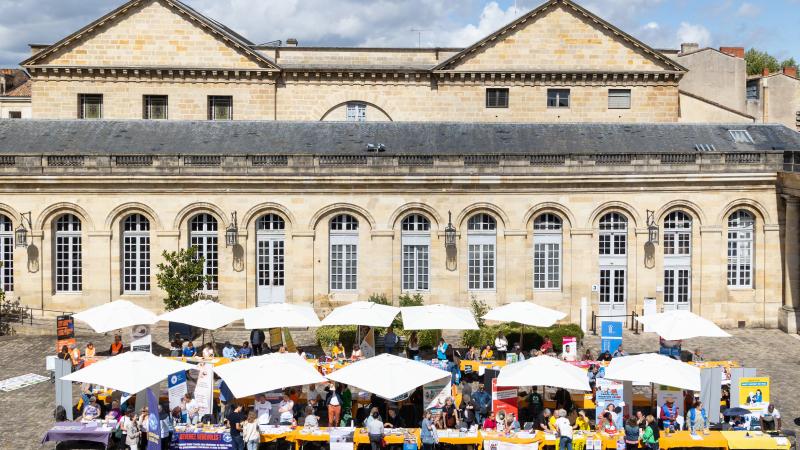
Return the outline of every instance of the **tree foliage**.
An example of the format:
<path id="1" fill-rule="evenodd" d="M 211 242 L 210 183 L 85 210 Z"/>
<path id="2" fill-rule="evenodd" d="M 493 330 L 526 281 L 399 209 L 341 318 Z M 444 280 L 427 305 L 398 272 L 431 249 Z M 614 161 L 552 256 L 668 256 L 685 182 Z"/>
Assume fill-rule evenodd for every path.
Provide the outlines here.
<path id="1" fill-rule="evenodd" d="M 782 68 L 789 67 L 798 67 L 796 60 L 792 57 L 786 59 L 781 62 L 775 57 L 767 52 L 752 48 L 745 53 L 745 58 L 748 75 L 761 75 L 765 67 L 771 73 L 779 72 Z"/>
<path id="2" fill-rule="evenodd" d="M 164 262 L 157 265 L 159 271 L 156 275 L 159 287 L 167 293 L 164 302 L 166 310 L 173 310 L 193 303 L 200 299 L 201 292 L 205 284 L 209 282 L 211 277 L 204 275 L 204 258 L 198 258 L 194 246 L 174 252 L 163 251 Z"/>
<path id="3" fill-rule="evenodd" d="M 781 62 L 781 68 L 792 67 L 797 68 L 798 66 L 796 60 L 792 57 L 789 58 Z"/>

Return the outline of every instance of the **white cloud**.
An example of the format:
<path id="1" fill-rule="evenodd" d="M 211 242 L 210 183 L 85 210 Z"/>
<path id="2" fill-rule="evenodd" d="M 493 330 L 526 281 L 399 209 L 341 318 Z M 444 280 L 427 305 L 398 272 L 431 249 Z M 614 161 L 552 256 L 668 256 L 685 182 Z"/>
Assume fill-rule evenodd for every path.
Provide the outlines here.
<path id="1" fill-rule="evenodd" d="M 588 0 L 579 2 L 581 5 L 602 18 L 620 28 L 629 30 L 634 29 L 639 25 L 639 21 L 643 13 L 653 9 L 664 0 Z"/>
<path id="2" fill-rule="evenodd" d="M 468 24 L 459 29 L 449 32 L 440 34 L 443 45 L 450 46 L 467 46 L 492 33 L 515 19 L 520 11 L 515 11 L 513 5 L 504 10 L 493 0 L 484 7 L 477 24 Z"/>
<path id="3" fill-rule="evenodd" d="M 737 11 L 737 15 L 741 17 L 746 17 L 751 18 L 759 15 L 761 11 L 761 8 L 751 3 L 745 2 L 740 5 Z"/>
<path id="4" fill-rule="evenodd" d="M 687 42 L 698 43 L 702 47 L 711 46 L 712 40 L 711 32 L 704 26 L 699 24 L 693 24 L 686 22 L 681 22 L 676 32 L 676 36 L 678 40 L 677 44 Z"/>

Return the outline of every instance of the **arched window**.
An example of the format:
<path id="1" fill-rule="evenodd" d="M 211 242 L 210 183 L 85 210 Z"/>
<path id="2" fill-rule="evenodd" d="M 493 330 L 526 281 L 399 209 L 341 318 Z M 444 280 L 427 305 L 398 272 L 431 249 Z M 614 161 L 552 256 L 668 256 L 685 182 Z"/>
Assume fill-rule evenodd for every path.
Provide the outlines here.
<path id="1" fill-rule="evenodd" d="M 401 227 L 402 263 L 402 272 L 403 276 L 402 287 L 404 291 L 425 291 L 429 289 L 430 269 L 430 221 L 424 216 L 420 214 L 410 214 L 402 220 Z"/>
<path id="2" fill-rule="evenodd" d="M 56 219 L 54 226 L 55 238 L 54 242 L 55 270 L 55 292 L 62 293 L 82 292 L 82 245 L 81 222 L 74 214 L 63 214 Z"/>
<path id="3" fill-rule="evenodd" d="M 612 212 L 604 215 L 599 222 L 599 262 L 600 272 L 599 276 L 600 286 L 599 298 L 601 315 L 623 318 L 626 312 L 627 254 L 627 234 L 628 220 L 623 214 Z"/>
<path id="4" fill-rule="evenodd" d="M 664 249 L 664 306 L 665 310 L 678 309 L 690 310 L 691 284 L 692 217 L 681 211 L 674 211 L 667 215 L 664 221 L 663 245 Z"/>
<path id="5" fill-rule="evenodd" d="M 357 289 L 358 249 L 358 220 L 353 216 L 346 214 L 340 214 L 331 219 L 329 232 L 330 250 L 330 290 L 335 291 L 352 291 Z"/>
<path id="6" fill-rule="evenodd" d="M 14 288 L 13 253 L 14 246 L 13 227 L 12 221 L 4 215 L 0 215 L 0 290 L 9 293 L 13 292 Z"/>
<path id="7" fill-rule="evenodd" d="M 728 249 L 727 282 L 729 287 L 752 287 L 755 218 L 751 213 L 745 210 L 737 210 L 728 217 Z"/>
<path id="8" fill-rule="evenodd" d="M 192 217 L 189 223 L 189 234 L 190 240 L 189 244 L 196 249 L 196 258 L 204 258 L 204 273 L 209 279 L 205 287 L 205 291 L 218 291 L 218 222 L 213 216 L 207 213 L 201 213 Z"/>
<path id="9" fill-rule="evenodd" d="M 533 254 L 534 274 L 534 289 L 560 289 L 562 229 L 562 221 L 557 215 L 550 213 L 545 213 L 538 216 L 533 222 L 534 238 L 534 250 Z"/>
<path id="10" fill-rule="evenodd" d="M 257 258 L 257 304 L 260 306 L 265 304 L 285 301 L 285 292 L 284 288 L 285 282 L 285 221 L 278 214 L 270 213 L 259 218 L 256 224 Z"/>
<path id="11" fill-rule="evenodd" d="M 124 219 L 122 228 L 123 262 L 122 266 L 123 274 L 123 293 L 130 294 L 146 293 L 150 291 L 150 224 L 147 218 L 140 214 L 131 214 Z"/>
<path id="12" fill-rule="evenodd" d="M 467 228 L 468 254 L 468 290 L 495 290 L 496 263 L 496 220 L 490 215 L 486 213 L 474 214 L 468 221 Z"/>

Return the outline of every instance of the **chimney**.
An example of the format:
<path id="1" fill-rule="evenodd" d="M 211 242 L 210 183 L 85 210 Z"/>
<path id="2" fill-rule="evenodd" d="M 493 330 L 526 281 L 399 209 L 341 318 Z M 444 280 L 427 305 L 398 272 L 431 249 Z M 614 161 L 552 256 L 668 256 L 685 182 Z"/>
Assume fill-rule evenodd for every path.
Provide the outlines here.
<path id="1" fill-rule="evenodd" d="M 720 47 L 719 50 L 720 52 L 730 56 L 744 59 L 745 51 L 743 47 Z"/>
<path id="2" fill-rule="evenodd" d="M 762 69 L 762 76 L 765 77 L 769 76 L 770 74 L 769 68 L 766 67 Z"/>
<path id="3" fill-rule="evenodd" d="M 289 47 L 297 47 L 298 45 L 298 40 L 295 38 L 288 38 L 286 41 L 286 46 Z"/>
<path id="4" fill-rule="evenodd" d="M 798 78 L 797 71 L 797 67 L 790 67 L 788 66 L 783 68 L 783 74 L 790 77 L 797 78 Z"/>
<path id="5" fill-rule="evenodd" d="M 697 43 L 682 43 L 681 46 L 681 53 L 684 54 L 689 53 L 695 51 L 699 49 L 699 44 Z"/>

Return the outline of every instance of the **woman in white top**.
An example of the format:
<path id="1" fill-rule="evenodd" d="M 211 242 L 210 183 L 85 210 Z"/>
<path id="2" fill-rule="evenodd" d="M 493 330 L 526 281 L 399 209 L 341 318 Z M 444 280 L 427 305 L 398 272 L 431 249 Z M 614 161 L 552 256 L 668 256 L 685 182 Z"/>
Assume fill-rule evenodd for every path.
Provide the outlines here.
<path id="1" fill-rule="evenodd" d="M 503 333 L 504 332 L 499 332 L 495 340 L 495 347 L 498 353 L 499 360 L 505 360 L 507 350 L 508 342 L 506 338 Z"/>
<path id="2" fill-rule="evenodd" d="M 126 444 L 130 450 L 139 450 L 139 441 L 141 432 L 138 424 L 138 420 L 136 416 L 131 409 L 127 417 L 129 419 L 126 423 L 125 434 L 126 432 Z"/>
<path id="3" fill-rule="evenodd" d="M 278 411 L 279 413 L 279 421 L 280 425 L 293 425 L 294 419 L 293 408 L 294 410 L 294 403 L 289 397 L 287 393 L 284 393 L 282 401 L 280 402 Z"/>
<path id="4" fill-rule="evenodd" d="M 242 437 L 247 447 L 247 450 L 257 450 L 260 442 L 260 433 L 258 427 L 257 414 L 252 410 L 248 413 L 246 421 L 243 424 Z"/>
<path id="5" fill-rule="evenodd" d="M 203 358 L 214 358 L 215 354 L 214 350 L 211 344 L 209 342 L 204 348 L 202 354 Z"/>

